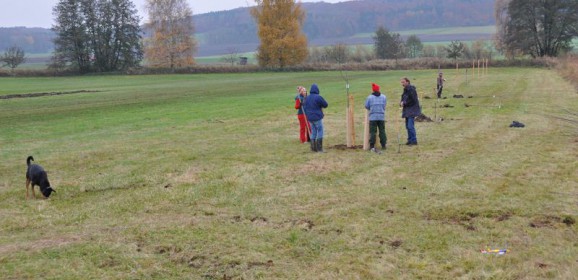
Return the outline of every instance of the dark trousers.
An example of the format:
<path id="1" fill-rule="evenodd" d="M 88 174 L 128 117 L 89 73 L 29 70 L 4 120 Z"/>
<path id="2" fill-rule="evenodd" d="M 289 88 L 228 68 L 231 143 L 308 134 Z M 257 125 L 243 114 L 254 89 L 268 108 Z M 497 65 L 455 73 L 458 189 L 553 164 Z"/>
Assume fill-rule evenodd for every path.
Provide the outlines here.
<path id="1" fill-rule="evenodd" d="M 442 93 L 443 89 L 443 86 L 437 86 L 437 98 L 441 98 Z"/>
<path id="2" fill-rule="evenodd" d="M 371 121 L 369 122 L 370 126 L 370 138 L 369 140 L 370 148 L 375 148 L 377 130 L 379 129 L 379 133 L 381 148 L 385 148 L 387 141 L 387 139 L 385 129 L 385 121 Z"/>

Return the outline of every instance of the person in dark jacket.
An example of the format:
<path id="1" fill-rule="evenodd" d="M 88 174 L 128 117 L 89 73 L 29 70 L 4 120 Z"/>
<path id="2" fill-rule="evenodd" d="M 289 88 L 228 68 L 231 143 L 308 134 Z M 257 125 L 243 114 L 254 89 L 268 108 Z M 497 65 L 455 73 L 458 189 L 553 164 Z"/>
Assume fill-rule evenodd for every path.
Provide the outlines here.
<path id="1" fill-rule="evenodd" d="M 324 152 L 323 147 L 323 139 L 324 133 L 323 124 L 322 119 L 323 121 L 324 114 L 322 109 L 328 107 L 328 104 L 324 98 L 320 94 L 317 84 L 313 84 L 310 89 L 309 94 L 305 99 L 304 103 L 304 108 L 306 116 L 308 121 L 311 126 L 311 150 L 315 152 Z"/>
<path id="2" fill-rule="evenodd" d="M 446 81 L 443 77 L 443 73 L 441 72 L 440 71 L 437 80 L 437 98 L 440 99 L 442 94 L 444 83 Z"/>
<path id="3" fill-rule="evenodd" d="M 375 147 L 377 130 L 379 130 L 380 143 L 383 151 L 386 149 L 386 145 L 387 139 L 385 129 L 385 111 L 387 102 L 385 94 L 381 94 L 379 85 L 372 83 L 372 94 L 368 96 L 365 102 L 365 107 L 369 112 L 369 119 L 370 137 L 369 142 L 370 146 L 370 150 L 376 153 L 382 153 L 376 149 Z"/>
<path id="4" fill-rule="evenodd" d="M 415 127 L 415 118 L 421 114 L 421 109 L 420 107 L 416 89 L 410 82 L 408 78 L 405 77 L 401 79 L 401 84 L 403 88 L 403 93 L 401 99 L 400 106 L 403 107 L 402 117 L 406 119 L 406 127 L 408 135 L 408 140 L 406 145 L 418 145 Z"/>
<path id="5" fill-rule="evenodd" d="M 298 86 L 297 89 L 298 94 L 295 98 L 295 109 L 297 109 L 297 116 L 299 121 L 300 127 L 300 139 L 301 143 L 310 142 L 310 138 L 309 136 L 310 132 L 308 127 L 307 120 L 302 108 L 306 95 L 307 97 L 307 92 L 305 88 L 301 86 Z"/>

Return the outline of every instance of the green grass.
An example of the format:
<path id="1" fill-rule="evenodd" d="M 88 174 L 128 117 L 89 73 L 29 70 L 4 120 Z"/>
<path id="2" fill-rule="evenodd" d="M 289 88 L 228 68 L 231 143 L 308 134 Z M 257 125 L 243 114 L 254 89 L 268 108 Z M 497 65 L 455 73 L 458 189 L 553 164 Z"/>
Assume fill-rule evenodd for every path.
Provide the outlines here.
<path id="1" fill-rule="evenodd" d="M 429 35 L 445 35 L 468 34 L 495 34 L 495 26 L 491 25 L 489 26 L 482 26 L 460 27 L 434 28 L 428 29 L 420 29 L 397 31 L 392 32 L 398 33 L 403 36 L 428 34 Z M 375 33 L 361 33 L 352 37 L 361 38 L 371 37 L 375 36 Z"/>
<path id="2" fill-rule="evenodd" d="M 549 69 L 491 69 L 488 76 L 467 80 L 452 69 L 444 70 L 447 81 L 445 95 L 461 94 L 475 98 L 441 100 L 436 104 L 455 107 L 440 109 L 431 98 L 437 71 L 350 72 L 351 91 L 355 98 L 357 144 L 361 144 L 363 103 L 373 81 L 380 84 L 389 101 L 387 116 L 388 149 L 382 156 L 359 150 L 339 150 L 332 147 L 345 143 L 345 86 L 338 72 L 127 76 L 97 76 L 58 78 L 1 78 L 0 95 L 56 91 L 94 90 L 99 92 L 0 101 L 0 278 L 9 279 L 397 279 L 570 279 L 578 273 L 578 226 L 571 222 L 578 219 L 576 111 L 578 107 L 578 96 L 573 87 Z M 299 144 L 293 99 L 296 85 L 309 85 L 316 82 L 330 105 L 325 112 L 325 154 L 310 153 L 307 145 Z M 409 76 L 420 92 L 424 114 L 445 118 L 442 122 L 416 124 L 420 146 L 397 149 L 399 77 Z M 57 193 L 49 199 L 25 200 L 25 159 L 30 154 L 46 169 Z M 481 255 L 480 250 L 488 245 L 511 250 L 504 256 Z M 528 125 L 520 130 L 507 127 L 514 119 Z M 401 142 L 407 134 L 401 129 Z"/>
<path id="3" fill-rule="evenodd" d="M 195 59 L 197 63 L 202 64 L 221 64 L 225 65 L 229 64 L 230 66 L 230 63 L 228 63 L 224 62 L 223 58 L 227 57 L 229 55 L 224 54 L 222 55 L 210 56 L 196 57 Z M 236 56 L 241 57 L 246 57 L 248 58 L 247 63 L 250 64 L 257 64 L 257 61 L 255 57 L 255 52 L 249 52 L 245 53 L 240 53 Z M 234 64 L 238 65 L 238 61 Z"/>

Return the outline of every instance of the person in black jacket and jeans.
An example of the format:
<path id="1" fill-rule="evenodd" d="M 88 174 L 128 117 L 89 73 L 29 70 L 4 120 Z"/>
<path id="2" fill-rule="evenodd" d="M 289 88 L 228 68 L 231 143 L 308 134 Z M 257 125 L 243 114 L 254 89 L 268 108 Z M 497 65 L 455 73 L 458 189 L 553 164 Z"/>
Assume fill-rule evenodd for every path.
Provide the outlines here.
<path id="1" fill-rule="evenodd" d="M 403 88 L 403 93 L 401 99 L 400 106 L 403 107 L 402 117 L 406 119 L 406 127 L 408 135 L 408 140 L 406 145 L 418 145 L 415 127 L 415 118 L 421 114 L 421 109 L 420 107 L 416 89 L 410 82 L 408 78 L 405 77 L 401 79 L 401 84 Z"/>

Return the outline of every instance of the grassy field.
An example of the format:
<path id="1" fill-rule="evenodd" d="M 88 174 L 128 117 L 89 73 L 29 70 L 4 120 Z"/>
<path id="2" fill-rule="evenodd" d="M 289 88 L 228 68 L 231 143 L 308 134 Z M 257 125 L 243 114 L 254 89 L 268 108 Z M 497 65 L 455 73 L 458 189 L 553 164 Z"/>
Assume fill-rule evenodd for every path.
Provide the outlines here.
<path id="1" fill-rule="evenodd" d="M 403 36 L 418 35 L 449 35 L 472 34 L 493 34 L 496 32 L 494 24 L 487 26 L 481 26 L 459 27 L 433 28 L 427 29 L 418 29 L 399 31 L 393 31 L 391 32 L 398 33 Z M 353 37 L 363 38 L 375 36 L 375 33 L 359 33 Z"/>
<path id="2" fill-rule="evenodd" d="M 578 161 L 578 93 L 551 69 L 491 69 L 487 76 L 466 79 L 452 70 L 446 70 L 445 100 L 425 99 L 433 94 L 436 71 L 372 72 L 350 72 L 351 91 L 355 97 L 357 144 L 362 142 L 363 103 L 373 81 L 380 84 L 389 101 L 387 116 L 388 149 L 380 155 L 361 150 L 337 149 L 345 143 L 345 86 L 339 72 L 136 76 L 98 76 L 55 78 L 0 78 L 0 95 L 89 90 L 93 92 L 31 98 L 0 99 L 0 279 L 497 279 L 571 279 L 578 274 Z M 316 83 L 330 105 L 325 112 L 325 154 L 313 153 L 298 141 L 298 126 L 293 105 L 295 86 Z M 399 110 L 396 105 L 401 93 L 399 77 L 409 76 L 420 92 L 424 114 L 443 118 L 443 122 L 417 123 L 418 147 L 398 147 Z M 49 199 L 25 200 L 25 159 L 30 154 L 47 169 L 56 193 Z M 510 250 L 503 257 L 479 252 L 486 246 Z M 526 128 L 508 128 L 513 119 L 526 124 Z M 455 93 L 473 98 L 451 98 Z M 401 141 L 407 136 L 402 128 Z"/>

